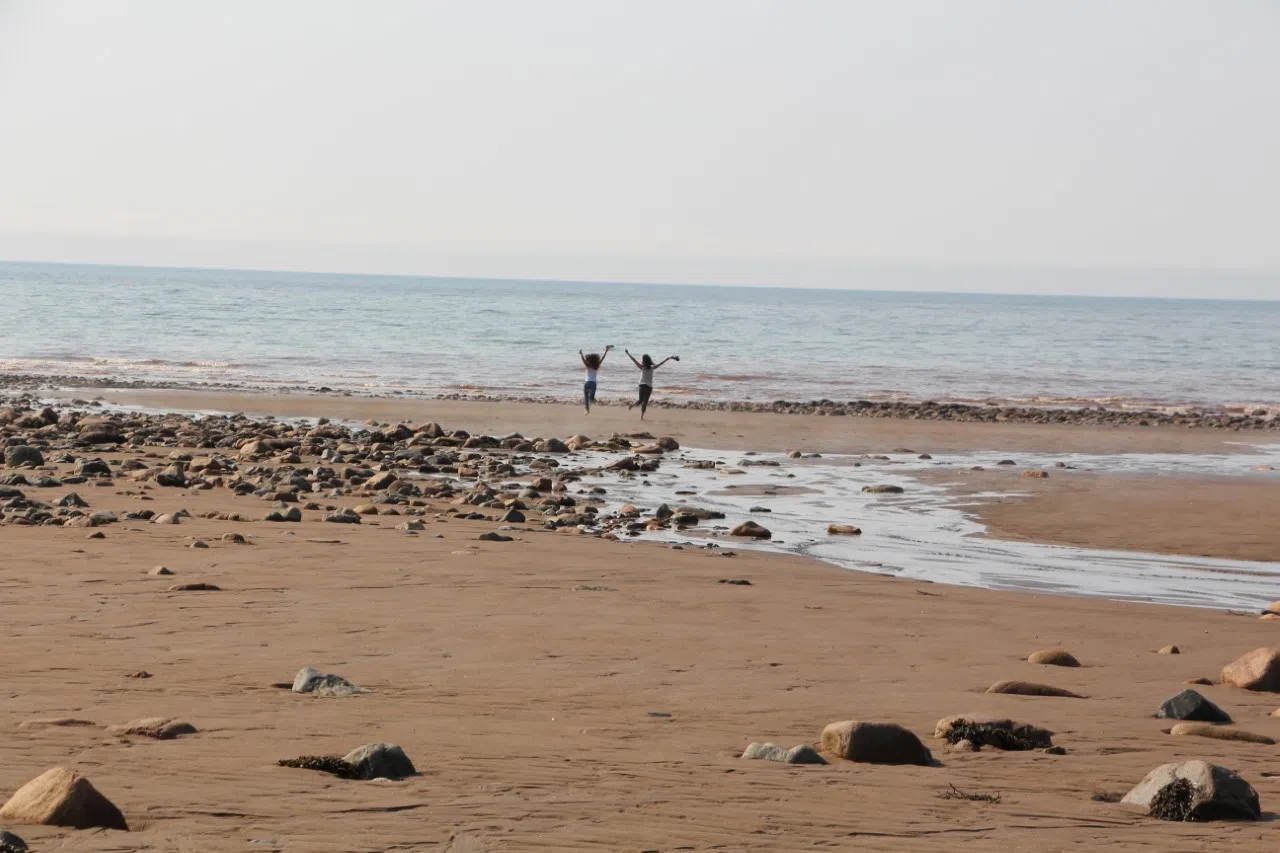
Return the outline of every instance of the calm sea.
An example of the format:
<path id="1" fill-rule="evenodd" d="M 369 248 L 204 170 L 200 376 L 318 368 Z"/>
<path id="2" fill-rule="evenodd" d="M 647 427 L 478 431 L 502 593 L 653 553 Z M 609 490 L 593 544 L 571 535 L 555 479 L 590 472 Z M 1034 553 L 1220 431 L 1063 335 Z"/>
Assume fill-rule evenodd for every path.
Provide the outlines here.
<path id="1" fill-rule="evenodd" d="M 712 400 L 917 399 L 1123 405 L 1280 405 L 1280 302 L 1043 297 L 477 280 L 180 269 L 0 264 L 0 369 L 16 372 L 269 386 L 294 385 L 377 391 L 576 397 L 583 377 L 576 351 L 618 346 L 601 373 L 601 396 L 630 394 L 638 375 L 620 350 L 683 358 L 658 372 L 657 397 Z"/>

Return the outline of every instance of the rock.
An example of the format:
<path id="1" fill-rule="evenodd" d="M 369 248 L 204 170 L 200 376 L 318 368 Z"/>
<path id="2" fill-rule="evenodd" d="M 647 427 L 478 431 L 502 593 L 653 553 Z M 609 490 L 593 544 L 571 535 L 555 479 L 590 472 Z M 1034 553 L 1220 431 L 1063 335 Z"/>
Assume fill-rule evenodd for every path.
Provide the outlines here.
<path id="1" fill-rule="evenodd" d="M 83 529 L 95 527 L 96 523 L 92 517 L 87 515 L 72 518 L 66 522 L 63 526 L 70 529 Z"/>
<path id="2" fill-rule="evenodd" d="M 351 524 L 360 524 L 362 519 L 360 515 L 347 509 L 344 509 L 339 511 L 328 514 L 324 517 L 324 522 Z"/>
<path id="3" fill-rule="evenodd" d="M 1221 682 L 1253 691 L 1280 692 L 1280 650 L 1265 647 L 1256 649 L 1224 667 L 1221 674 Z"/>
<path id="4" fill-rule="evenodd" d="M 196 582 L 197 583 L 187 583 L 171 585 L 167 590 L 168 592 L 189 591 L 220 591 L 220 587 L 212 584 Z"/>
<path id="5" fill-rule="evenodd" d="M 128 825 L 121 811 L 95 788 L 88 779 L 67 768 L 55 767 L 22 786 L 0 809 L 0 819 L 18 823 L 69 827 L 77 829 L 102 828 L 128 831 Z"/>
<path id="6" fill-rule="evenodd" d="M 296 693 L 313 693 L 318 696 L 327 697 L 340 697 L 352 695 L 364 692 L 362 688 L 338 675 L 323 673 L 311 667 L 305 667 L 296 674 L 291 690 Z"/>
<path id="7" fill-rule="evenodd" d="M 1158 654 L 1173 655 L 1179 655 L 1180 651 L 1179 647 L 1175 645 L 1166 645 L 1157 651 Z"/>
<path id="8" fill-rule="evenodd" d="M 155 516 L 150 523 L 165 525 L 175 525 L 180 524 L 180 516 L 175 513 L 168 513 Z"/>
<path id="9" fill-rule="evenodd" d="M 850 536 L 861 535 L 861 529 L 852 525 L 834 524 L 830 524 L 827 529 L 828 535 L 839 535 Z"/>
<path id="10" fill-rule="evenodd" d="M 161 740 L 174 739 L 182 735 L 197 733 L 196 728 L 189 723 L 176 719 L 159 717 L 139 719 L 123 725 L 109 727 L 108 731 L 112 734 L 119 736 L 143 736 Z"/>
<path id="11" fill-rule="evenodd" d="M 169 576 L 175 573 L 173 571 L 164 566 L 158 566 L 149 570 L 148 574 L 152 576 Z"/>
<path id="12" fill-rule="evenodd" d="M 1047 748 L 1053 745 L 1051 731 L 1042 727 L 1001 717 L 973 714 L 963 714 L 943 718 L 936 724 L 934 737 L 954 742 L 958 735 L 967 735 L 964 739 L 969 741 L 975 748 L 986 743 L 1005 749 L 1010 748 L 1010 744 L 1016 744 L 1025 749 Z M 1008 739 L 997 735 L 985 737 L 981 733 L 992 733 L 992 730 L 1007 733 Z M 978 743 L 972 738 L 976 734 L 984 743 Z"/>
<path id="13" fill-rule="evenodd" d="M 575 451 L 580 450 L 590 445 L 591 439 L 585 435 L 579 434 L 575 434 L 566 440 L 565 444 L 570 449 Z"/>
<path id="14" fill-rule="evenodd" d="M 534 445 L 535 452 L 542 453 L 561 454 L 570 452 L 570 448 L 563 442 L 555 438 L 549 438 Z"/>
<path id="15" fill-rule="evenodd" d="M 372 743 L 357 748 L 344 756 L 343 760 L 354 768 L 359 778 L 366 779 L 384 778 L 394 780 L 416 775 L 417 770 L 399 745 L 383 743 Z"/>
<path id="16" fill-rule="evenodd" d="M 730 532 L 730 536 L 751 538 L 764 540 L 772 538 L 772 533 L 766 528 L 753 521 L 749 520 L 743 522 L 735 527 Z"/>
<path id="17" fill-rule="evenodd" d="M 507 536 L 494 532 L 487 532 L 477 537 L 479 541 L 506 542 L 514 541 L 512 537 Z"/>
<path id="18" fill-rule="evenodd" d="M 87 535 L 85 539 L 99 540 L 107 538 L 104 533 L 100 531 L 96 531 L 92 533 Z"/>
<path id="19" fill-rule="evenodd" d="M 395 483 L 398 478 L 392 471 L 377 473 L 362 484 L 362 488 L 373 492 L 385 490 Z"/>
<path id="20" fill-rule="evenodd" d="M 1221 727 L 1201 722 L 1185 722 L 1173 726 L 1169 733 L 1174 736 L 1195 736 L 1221 740 L 1242 741 L 1269 745 L 1273 745 L 1277 742 L 1270 737 L 1235 729 Z"/>
<path id="21" fill-rule="evenodd" d="M 200 540 L 196 540 L 189 546 L 193 549 L 207 549 L 210 547 L 206 541 Z"/>
<path id="22" fill-rule="evenodd" d="M 894 485 L 871 485 L 863 487 L 861 491 L 865 493 L 878 494 L 900 494 L 905 491 L 903 487 Z"/>
<path id="23" fill-rule="evenodd" d="M 658 447 L 667 452 L 673 452 L 680 449 L 680 445 L 678 441 L 672 437 L 667 436 L 659 438 L 655 443 Z"/>
<path id="24" fill-rule="evenodd" d="M 285 518 L 283 514 L 277 511 L 273 511 L 264 516 L 263 521 L 266 522 L 277 523 L 277 522 L 281 523 L 285 522 Z"/>
<path id="25" fill-rule="evenodd" d="M 1200 686 L 1214 686 L 1215 682 L 1207 678 L 1201 677 L 1199 678 L 1189 679 L 1182 682 L 1185 684 Z"/>
<path id="26" fill-rule="evenodd" d="M 987 689 L 985 693 L 994 694 L 1074 698 L 1086 698 L 1067 690 L 1046 685 L 1016 680 L 1007 680 L 998 682 Z"/>
<path id="27" fill-rule="evenodd" d="M 843 721 L 830 724 L 824 728 L 821 738 L 823 750 L 844 759 L 864 763 L 900 765 L 904 764 L 928 766 L 933 764 L 932 755 L 915 734 L 897 724 L 869 722 Z"/>
<path id="28" fill-rule="evenodd" d="M 1048 472 L 1037 469 L 1029 469 L 1021 472 L 1021 476 L 1025 478 L 1043 479 L 1047 479 L 1049 476 Z"/>
<path id="29" fill-rule="evenodd" d="M 366 516 L 373 516 L 378 515 L 378 510 L 377 505 L 367 504 L 356 505 L 352 511 L 357 515 Z"/>
<path id="30" fill-rule="evenodd" d="M 420 519 L 410 519 L 396 526 L 395 530 L 406 531 L 421 531 L 425 530 L 425 523 Z"/>
<path id="31" fill-rule="evenodd" d="M 719 579 L 716 583 L 724 585 L 745 586 L 749 586 L 753 585 L 751 581 L 746 579 Z"/>
<path id="32" fill-rule="evenodd" d="M 526 518 L 523 512 L 513 508 L 508 510 L 505 514 L 500 517 L 499 521 L 506 523 L 515 524 L 526 523 Z"/>
<path id="33" fill-rule="evenodd" d="M 1259 820 L 1261 813 L 1257 792 L 1234 771 L 1197 760 L 1162 765 L 1151 772 L 1120 801 L 1150 809 L 1157 804 L 1157 795 L 1178 780 L 1185 780 L 1190 786 L 1184 803 L 1185 815 L 1181 819 L 1205 820 L 1222 819 L 1236 819 Z M 1173 816 L 1161 814 L 1169 819 Z"/>
<path id="34" fill-rule="evenodd" d="M 1059 746 L 1055 746 L 1044 749 L 1043 752 L 1046 754 L 1059 756 L 1067 754 L 1067 750 L 1063 747 Z"/>
<path id="35" fill-rule="evenodd" d="M 1079 667 L 1080 663 L 1072 654 L 1065 650 L 1059 649 L 1037 651 L 1028 657 L 1028 662 L 1034 664 L 1068 667 Z"/>
<path id="36" fill-rule="evenodd" d="M 155 475 L 154 482 L 160 486 L 167 487 L 184 488 L 187 484 L 184 468 L 180 462 L 169 466 Z"/>
<path id="37" fill-rule="evenodd" d="M 826 760 L 815 750 L 811 746 L 804 744 L 787 749 L 772 743 L 752 743 L 746 748 L 741 757 L 745 759 L 756 759 L 773 761 L 790 764 L 827 764 Z"/>
<path id="38" fill-rule="evenodd" d="M 4 449 L 4 457 L 6 466 L 12 468 L 28 465 L 39 467 L 45 464 L 44 456 L 38 448 L 26 445 L 15 445 Z"/>
<path id="39" fill-rule="evenodd" d="M 1155 715 L 1157 718 L 1216 723 L 1232 723 L 1231 717 L 1219 707 L 1196 691 L 1188 688 L 1161 703 Z"/>
<path id="40" fill-rule="evenodd" d="M 90 504 L 82 498 L 79 494 L 73 491 L 64 496 L 56 502 L 56 506 L 72 508 L 86 508 Z"/>
<path id="41" fill-rule="evenodd" d="M 22 838 L 11 832 L 0 830 L 0 853 L 27 853 L 28 848 L 26 843 Z"/>

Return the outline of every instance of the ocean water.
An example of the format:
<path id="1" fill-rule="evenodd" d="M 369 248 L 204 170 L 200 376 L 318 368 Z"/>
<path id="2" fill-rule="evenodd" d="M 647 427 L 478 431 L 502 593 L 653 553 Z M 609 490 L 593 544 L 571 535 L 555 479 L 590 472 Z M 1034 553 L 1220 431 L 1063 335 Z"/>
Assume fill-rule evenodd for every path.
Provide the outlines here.
<path id="1" fill-rule="evenodd" d="M 577 353 L 617 345 L 601 373 L 601 397 L 630 396 L 639 376 L 620 350 L 683 357 L 658 371 L 656 397 L 678 400 L 922 400 L 1124 406 L 1244 406 L 1280 404 L 1280 302 L 1040 297 L 450 279 L 206 270 L 17 264 L 0 264 L 0 371 L 271 387 L 296 386 L 377 392 L 577 398 L 583 376 Z"/>

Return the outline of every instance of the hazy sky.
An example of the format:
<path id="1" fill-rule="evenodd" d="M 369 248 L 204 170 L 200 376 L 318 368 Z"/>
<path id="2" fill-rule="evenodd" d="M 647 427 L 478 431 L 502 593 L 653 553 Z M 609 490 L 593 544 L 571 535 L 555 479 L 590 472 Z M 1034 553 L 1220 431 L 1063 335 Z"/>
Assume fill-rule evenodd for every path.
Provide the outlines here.
<path id="1" fill-rule="evenodd" d="M 1248 270 L 1268 273 L 1186 285 L 1207 295 L 1280 295 L 1280 1 L 1250 0 L 438 0 L 0 0 L 0 258 L 595 279 L 859 286 L 865 263 Z"/>

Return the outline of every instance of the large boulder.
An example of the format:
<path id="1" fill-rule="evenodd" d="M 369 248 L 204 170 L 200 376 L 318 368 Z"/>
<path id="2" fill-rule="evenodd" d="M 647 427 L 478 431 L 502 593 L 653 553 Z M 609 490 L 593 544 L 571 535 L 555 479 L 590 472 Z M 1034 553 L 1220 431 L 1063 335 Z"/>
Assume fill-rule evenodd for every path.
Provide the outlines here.
<path id="1" fill-rule="evenodd" d="M 68 827 L 77 829 L 104 828 L 128 831 L 128 825 L 121 811 L 94 787 L 87 778 L 68 768 L 55 767 L 22 786 L 0 809 L 0 820 L 18 823 Z"/>
<path id="2" fill-rule="evenodd" d="M 399 745 L 383 743 L 373 743 L 356 748 L 341 759 L 353 767 L 358 777 L 364 779 L 386 778 L 395 780 L 415 775 L 417 770 Z"/>
<path id="3" fill-rule="evenodd" d="M 1266 647 L 1253 650 L 1224 667 L 1221 674 L 1221 682 L 1254 691 L 1280 692 L 1280 650 Z"/>
<path id="4" fill-rule="evenodd" d="M 1186 820 L 1240 819 L 1257 820 L 1261 817 L 1259 799 L 1255 790 L 1234 771 L 1199 760 L 1165 764 L 1152 771 L 1122 799 L 1123 803 L 1145 807 L 1158 817 Z"/>
<path id="5" fill-rule="evenodd" d="M 842 721 L 829 724 L 822 732 L 821 741 L 823 750 L 844 759 L 861 763 L 928 766 L 933 764 L 932 755 L 915 734 L 897 724 L 853 721 Z"/>
<path id="6" fill-rule="evenodd" d="M 26 465 L 41 466 L 45 464 L 44 456 L 38 448 L 27 445 L 15 445 L 4 449 L 4 456 L 6 465 L 11 468 L 20 467 Z"/>
<path id="7" fill-rule="evenodd" d="M 78 423 L 79 431 L 77 437 L 79 441 L 89 444 L 118 444 L 123 443 L 125 439 L 121 432 L 118 424 L 106 418 L 85 418 Z"/>
<path id="8" fill-rule="evenodd" d="M 1163 702 L 1155 714 L 1156 718 L 1217 723 L 1231 723 L 1232 719 L 1225 711 L 1196 691 L 1188 688 Z"/>

